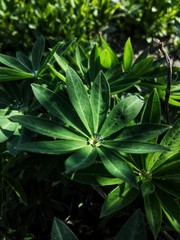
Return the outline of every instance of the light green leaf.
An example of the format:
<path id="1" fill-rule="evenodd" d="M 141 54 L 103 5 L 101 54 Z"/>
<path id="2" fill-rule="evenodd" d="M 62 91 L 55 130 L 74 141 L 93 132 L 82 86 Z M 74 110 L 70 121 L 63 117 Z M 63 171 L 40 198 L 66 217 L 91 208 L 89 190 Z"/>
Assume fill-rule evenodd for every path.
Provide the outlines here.
<path id="1" fill-rule="evenodd" d="M 58 55 L 55 51 L 54 56 L 54 57 L 59 66 L 61 67 L 64 72 L 66 72 L 68 66 L 68 62 L 60 55 Z"/>
<path id="2" fill-rule="evenodd" d="M 78 239 L 70 229 L 71 228 L 67 227 L 65 223 L 60 220 L 56 218 L 54 218 L 52 227 L 51 232 L 51 240 L 78 240 Z"/>
<path id="3" fill-rule="evenodd" d="M 67 88 L 68 94 L 72 104 L 80 118 L 86 128 L 91 135 L 94 133 L 93 119 L 91 106 L 90 103 L 88 95 L 84 85 L 83 85 L 82 81 L 78 75 L 73 69 L 69 67 L 67 70 L 66 74 Z"/>
<path id="4" fill-rule="evenodd" d="M 125 71 L 129 71 L 131 67 L 133 59 L 133 54 L 134 56 L 133 49 L 131 43 L 131 41 L 129 37 L 126 42 L 124 47 L 123 60 L 123 66 Z"/>
<path id="5" fill-rule="evenodd" d="M 0 119 L 0 143 L 4 142 L 5 141 L 10 137 L 12 136 L 18 125 L 17 123 L 13 123 L 9 120 L 8 120 L 6 116 L 1 116 Z"/>
<path id="6" fill-rule="evenodd" d="M 135 78 L 142 76 L 148 72 L 152 67 L 153 61 L 153 57 L 149 57 L 147 58 L 142 60 L 137 63 L 136 63 L 132 66 L 131 70 L 128 74 L 128 77 L 137 77 Z"/>
<path id="7" fill-rule="evenodd" d="M 138 194 L 139 193 L 137 189 L 133 188 L 128 184 L 127 183 L 123 183 L 121 184 L 110 192 L 107 197 L 102 207 L 100 217 L 103 217 L 117 212 L 127 206 L 136 199 L 136 198 Z"/>
<path id="8" fill-rule="evenodd" d="M 61 80 L 65 83 L 66 81 L 66 77 L 55 69 L 52 65 L 48 63 L 49 64 L 47 64 L 53 73 Z"/>
<path id="9" fill-rule="evenodd" d="M 85 141 L 74 141 L 62 140 L 58 140 L 56 141 L 41 141 L 24 143 L 17 146 L 17 150 L 24 151 L 40 153 L 49 154 L 63 154 L 70 153 L 74 151 L 82 148 L 87 146 L 87 142 Z"/>
<path id="10" fill-rule="evenodd" d="M 32 64 L 34 71 L 34 72 L 38 71 L 40 66 L 44 50 L 45 46 L 45 40 L 43 36 L 40 36 L 35 43 L 32 49 L 31 56 L 32 54 Z"/>
<path id="11" fill-rule="evenodd" d="M 93 147 L 90 145 L 87 146 L 77 151 L 72 155 L 66 159 L 65 163 L 66 173 L 73 172 L 71 171 L 79 170 L 83 168 L 87 168 L 88 166 L 92 165 L 95 160 L 97 155 L 97 151 L 95 147 Z"/>
<path id="12" fill-rule="evenodd" d="M 165 131 L 169 129 L 170 128 L 169 125 L 157 124 L 137 124 L 137 125 L 126 127 L 122 130 L 120 134 L 115 138 L 115 141 L 128 141 L 126 140 L 134 141 L 132 140 L 141 141 L 145 141 L 150 140 L 156 137 L 157 137 Z"/>
<path id="13" fill-rule="evenodd" d="M 161 108 L 160 101 L 158 93 L 156 89 L 154 89 L 149 96 L 149 97 L 143 110 L 142 116 L 141 118 L 141 122 L 144 123 L 160 123 L 161 113 Z"/>
<path id="14" fill-rule="evenodd" d="M 154 238 L 156 238 L 160 230 L 161 225 L 162 221 L 162 213 L 160 203 L 158 198 L 155 192 L 150 193 L 145 195 L 144 198 L 144 204 L 146 216 L 148 222 L 152 232 L 154 236 Z"/>
<path id="15" fill-rule="evenodd" d="M 93 83 L 90 94 L 90 101 L 92 109 L 94 124 L 94 132 L 97 133 L 98 133 L 98 131 L 105 119 L 109 108 L 109 98 L 110 92 L 109 85 L 103 73 L 101 72 L 100 72 Z"/>
<path id="16" fill-rule="evenodd" d="M 67 102 L 63 97 L 56 94 L 50 90 L 43 86 L 37 84 L 33 84 L 32 87 L 34 94 L 41 105 L 45 107 L 50 113 L 58 118 L 66 124 L 69 125 L 75 129 L 83 135 L 87 137 L 86 130 L 82 124 L 78 116 L 71 106 L 67 103 Z"/>
<path id="17" fill-rule="evenodd" d="M 109 136 L 118 131 L 124 127 L 131 121 L 135 118 L 141 109 L 143 105 L 143 100 L 136 96 L 131 96 L 121 100 L 112 110 L 105 121 L 100 131 L 100 134 L 105 138 Z"/>
<path id="18" fill-rule="evenodd" d="M 58 123 L 51 120 L 46 119 L 28 115 L 23 115 L 25 116 L 14 116 L 9 119 L 12 121 L 13 121 L 17 122 L 30 130 L 50 137 L 62 139 L 71 140 L 85 141 L 87 139 L 75 133 L 67 128 L 60 125 Z"/>
<path id="19" fill-rule="evenodd" d="M 180 208 L 179 204 L 177 204 L 173 198 L 169 196 L 170 195 L 161 190 L 158 190 L 157 192 L 163 211 L 165 214 L 170 223 L 177 232 L 180 233 Z"/>
<path id="20" fill-rule="evenodd" d="M 78 170 L 75 172 L 70 176 L 68 177 L 74 181 L 76 181 L 84 184 L 88 184 L 104 186 L 108 186 L 123 183 L 121 182 L 123 181 L 118 178 L 114 178 L 107 170 L 101 162 L 95 162 L 95 163 L 91 165 L 87 168 L 80 170 Z"/>
<path id="21" fill-rule="evenodd" d="M 144 221 L 143 216 L 139 208 L 135 212 L 128 220 L 123 226 L 116 236 L 112 239 L 117 240 L 147 240 L 147 238 L 146 234 Z"/>
<path id="22" fill-rule="evenodd" d="M 99 148 L 98 151 L 100 157 L 102 162 L 107 170 L 115 177 L 119 178 L 122 180 L 123 180 L 128 183 L 134 187 L 137 187 L 135 176 L 133 171 L 126 161 L 120 156 L 119 156 L 115 154 L 111 151 L 103 148 Z"/>
<path id="23" fill-rule="evenodd" d="M 111 48 L 102 37 L 101 35 L 100 38 L 102 44 L 105 50 L 106 49 L 108 51 L 111 58 L 112 65 L 115 65 L 119 63 L 119 61 L 116 55 L 112 49 Z"/>
<path id="24" fill-rule="evenodd" d="M 103 67 L 108 69 L 109 68 L 111 67 L 111 57 L 109 53 L 105 48 L 100 54 L 100 62 Z"/>

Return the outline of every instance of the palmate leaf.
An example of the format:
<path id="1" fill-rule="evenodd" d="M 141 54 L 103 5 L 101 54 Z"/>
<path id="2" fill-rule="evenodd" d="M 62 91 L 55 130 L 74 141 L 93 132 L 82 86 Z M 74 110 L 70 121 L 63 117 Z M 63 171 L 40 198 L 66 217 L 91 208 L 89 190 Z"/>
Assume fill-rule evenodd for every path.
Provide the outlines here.
<path id="1" fill-rule="evenodd" d="M 115 235 L 114 240 L 147 240 L 147 238 L 146 234 L 144 221 L 143 216 L 139 208 L 135 212 L 128 220 L 123 226 L 116 236 Z"/>
<path id="2" fill-rule="evenodd" d="M 96 148 L 95 148 L 90 145 L 87 146 L 77 151 L 72 155 L 66 159 L 65 163 L 66 173 L 73 172 L 71 171 L 79 170 L 83 168 L 85 168 L 91 165 L 92 165 L 95 160 L 97 155 L 97 151 Z"/>
<path id="3" fill-rule="evenodd" d="M 117 141 L 125 141 L 129 140 L 132 141 L 134 140 L 139 141 L 147 141 L 159 136 L 159 135 L 170 128 L 169 125 L 157 124 L 138 124 L 133 126 L 127 127 L 125 127 L 115 139 Z"/>
<path id="4" fill-rule="evenodd" d="M 78 75 L 73 69 L 69 67 L 67 70 L 66 75 L 66 79 L 67 91 L 72 104 L 84 125 L 90 134 L 92 135 L 94 132 L 93 120 L 92 111 L 88 95 L 84 85 L 83 85 L 82 81 Z"/>
<path id="5" fill-rule="evenodd" d="M 85 141 L 75 141 L 61 140 L 58 140 L 54 141 L 41 141 L 24 143 L 17 146 L 17 150 L 24 151 L 39 153 L 48 154 L 61 154 L 72 153 L 72 152 L 87 146 L 87 142 Z"/>
<path id="6" fill-rule="evenodd" d="M 71 228 L 67 227 L 65 223 L 60 220 L 56 218 L 54 218 L 51 231 L 51 240 L 78 240 L 78 239 L 75 235 L 70 229 Z"/>
<path id="7" fill-rule="evenodd" d="M 154 192 L 149 192 L 149 194 L 146 193 L 144 197 L 144 204 L 146 216 L 148 222 L 150 226 L 151 230 L 153 233 L 155 238 L 156 238 L 160 230 L 162 219 L 162 213 L 160 203 L 156 193 Z M 151 184 L 150 181 L 149 184 Z"/>
<path id="8" fill-rule="evenodd" d="M 94 132 L 97 133 L 98 133 L 98 131 L 105 119 L 109 108 L 109 98 L 110 92 L 109 85 L 103 73 L 101 72 L 100 72 L 93 83 L 90 94 L 90 101 L 92 109 L 94 125 Z"/>
<path id="9" fill-rule="evenodd" d="M 100 134 L 105 138 L 111 135 L 121 129 L 125 126 L 131 121 L 135 118 L 141 109 L 143 105 L 143 100 L 136 96 L 130 96 L 120 101 L 112 110 L 105 121 L 100 131 Z"/>
<path id="10" fill-rule="evenodd" d="M 120 152 L 129 153 L 142 154 L 146 153 L 157 152 L 168 151 L 169 149 L 161 145 L 148 143 L 147 142 L 129 141 L 122 141 L 108 140 L 110 141 L 104 140 L 101 145 L 107 148 L 116 150 L 116 151 Z"/>
<path id="11" fill-rule="evenodd" d="M 125 183 L 122 183 L 117 187 L 112 190 L 108 195 L 104 203 L 103 204 L 100 215 L 100 217 L 103 217 L 109 215 L 118 211 L 122 209 L 134 201 L 139 193 L 137 189 L 136 188 L 132 188 L 129 184 Z"/>
<path id="12" fill-rule="evenodd" d="M 43 118 L 36 117 L 34 116 L 27 115 L 21 116 L 23 115 L 19 116 L 14 116 L 9 119 L 12 121 L 18 122 L 21 125 L 27 128 L 32 131 L 51 137 L 60 139 L 84 141 L 87 139 L 75 133 L 67 128 L 60 125 L 56 122 Z"/>
<path id="13" fill-rule="evenodd" d="M 159 199 L 160 201 L 161 206 L 166 216 L 170 223 L 177 232 L 180 233 L 180 208 L 179 203 L 178 205 L 172 197 L 171 197 L 165 192 L 159 189 L 156 190 Z"/>
<path id="14" fill-rule="evenodd" d="M 137 187 L 135 176 L 133 171 L 126 161 L 120 156 L 116 155 L 114 152 L 101 147 L 101 148 L 98 149 L 98 153 L 101 159 L 101 160 L 105 167 L 113 176 L 121 179 L 128 183 L 134 187 Z"/>
<path id="15" fill-rule="evenodd" d="M 56 94 L 52 91 L 41 85 L 35 84 L 33 84 L 32 87 L 34 94 L 39 102 L 44 107 L 54 116 L 58 118 L 66 124 L 69 125 L 75 129 L 79 132 L 86 137 L 88 137 L 87 132 L 85 128 L 81 122 L 78 116 L 71 106 L 70 106 L 64 98 Z"/>

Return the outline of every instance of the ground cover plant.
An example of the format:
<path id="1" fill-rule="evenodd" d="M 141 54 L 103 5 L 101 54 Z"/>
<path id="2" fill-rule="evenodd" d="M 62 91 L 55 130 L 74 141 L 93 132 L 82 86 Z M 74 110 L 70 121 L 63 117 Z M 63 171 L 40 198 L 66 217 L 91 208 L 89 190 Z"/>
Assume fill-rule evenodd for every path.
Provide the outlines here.
<path id="1" fill-rule="evenodd" d="M 17 51 L 16 57 L 0 54 L 0 90 L 1 96 L 0 101 L 1 127 L 0 131 L 1 153 L 1 238 L 6 239 L 75 239 L 91 239 L 95 238 L 104 239 L 177 239 L 180 231 L 179 186 L 179 150 L 180 126 L 179 115 L 179 68 L 168 66 L 165 58 L 157 59 L 148 55 L 148 49 L 134 59 L 133 48 L 129 37 L 126 42 L 122 56 L 117 56 L 105 40 L 101 36 L 99 41 L 87 52 L 74 40 L 65 43 L 59 42 L 46 53 L 44 36 L 40 36 L 35 43 L 29 55 Z M 68 50 L 74 43 L 76 50 L 73 56 L 68 57 Z M 172 77 L 171 87 L 166 83 Z M 169 70 L 173 70 L 172 76 L 168 76 Z"/>

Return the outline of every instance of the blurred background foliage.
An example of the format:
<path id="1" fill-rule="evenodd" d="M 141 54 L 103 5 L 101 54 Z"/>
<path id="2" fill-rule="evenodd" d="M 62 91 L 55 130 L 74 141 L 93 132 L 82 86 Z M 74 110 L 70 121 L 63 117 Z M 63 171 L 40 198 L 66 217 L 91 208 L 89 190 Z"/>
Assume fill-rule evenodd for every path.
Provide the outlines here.
<path id="1" fill-rule="evenodd" d="M 176 59 L 178 55 L 180 43 L 180 4 L 179 0 L 166 0 L 162 1 L 154 0 L 97 0 L 51 0 L 47 1 L 43 0 L 0 0 L 0 51 L 4 53 L 10 53 L 30 47 L 39 35 L 44 35 L 50 47 L 59 40 L 68 41 L 76 37 L 78 41 L 85 46 L 87 42 L 96 41 L 101 33 L 110 43 L 117 52 L 121 52 L 125 41 L 130 36 L 134 46 L 137 47 L 137 51 L 145 48 L 147 45 L 152 44 L 153 40 L 157 38 L 165 42 L 169 50 Z"/>

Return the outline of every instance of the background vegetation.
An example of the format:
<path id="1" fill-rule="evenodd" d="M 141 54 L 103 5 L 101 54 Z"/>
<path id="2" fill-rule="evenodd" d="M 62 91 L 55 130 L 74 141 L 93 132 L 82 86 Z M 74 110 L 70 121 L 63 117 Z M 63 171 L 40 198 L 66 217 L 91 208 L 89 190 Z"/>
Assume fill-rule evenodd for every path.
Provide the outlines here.
<path id="1" fill-rule="evenodd" d="M 132 240 L 139 239 L 178 240 L 180 229 L 180 209 L 179 205 L 180 163 L 179 153 L 180 127 L 180 67 L 170 65 L 169 58 L 179 61 L 180 37 L 180 10 L 178 0 L 155 1 L 141 0 L 115 1 L 105 0 L 97 1 L 69 0 L 32 1 L 24 0 L 1 0 L 0 5 L 0 155 L 0 170 L 1 174 L 0 191 L 0 240 L 25 240 L 68 239 L 99 239 Z M 165 46 L 154 42 L 156 38 L 164 42 Z"/>

